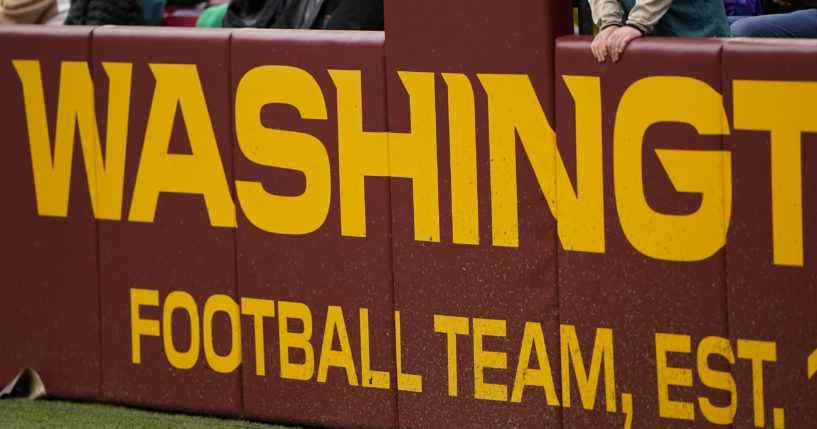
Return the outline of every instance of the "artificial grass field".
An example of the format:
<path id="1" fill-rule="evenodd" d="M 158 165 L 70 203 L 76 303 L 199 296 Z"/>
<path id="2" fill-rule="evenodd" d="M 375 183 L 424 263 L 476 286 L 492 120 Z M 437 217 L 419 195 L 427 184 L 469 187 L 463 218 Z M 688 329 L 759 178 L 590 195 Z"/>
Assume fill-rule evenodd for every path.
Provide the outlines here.
<path id="1" fill-rule="evenodd" d="M 247 421 L 169 413 L 158 411 L 149 411 L 119 406 L 94 403 L 83 403 L 45 399 L 35 400 L 13 399 L 2 399 L 0 403 L 0 427 L 5 428 L 143 428 L 147 429 L 180 428 L 248 428 L 271 429 L 292 429 L 296 427 L 267 424 Z"/>

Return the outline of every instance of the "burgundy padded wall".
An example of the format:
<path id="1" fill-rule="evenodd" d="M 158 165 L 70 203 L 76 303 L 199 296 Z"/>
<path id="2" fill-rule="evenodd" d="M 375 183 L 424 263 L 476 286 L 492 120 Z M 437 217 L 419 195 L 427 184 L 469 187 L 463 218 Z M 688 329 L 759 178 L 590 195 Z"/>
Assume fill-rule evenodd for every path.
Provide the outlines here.
<path id="1" fill-rule="evenodd" d="M 351 427 L 612 427 L 811 427 L 817 422 L 813 384 L 817 366 L 814 318 L 815 208 L 815 121 L 817 43 L 804 41 L 649 38 L 632 42 L 619 63 L 596 63 L 587 37 L 556 37 L 570 32 L 569 2 L 526 0 L 509 8 L 481 0 L 466 7 L 447 3 L 386 1 L 386 32 L 348 32 L 0 26 L 0 127 L 4 130 L 0 163 L 0 385 L 28 365 L 39 372 L 50 395 L 305 425 Z M 602 194 L 604 247 L 591 251 L 566 240 L 596 227 L 558 230 L 571 222 L 566 192 Z M 68 160 L 72 167 L 55 180 L 71 188 L 63 201 L 60 188 L 35 190 L 35 174 Z M 49 159 L 69 146 L 56 143 L 58 110 L 74 128 L 72 158 Z M 81 142 L 92 124 L 98 128 L 99 142 L 85 140 L 92 171 L 105 171 L 91 189 Z M 600 188 L 585 180 L 587 154 L 599 156 Z M 579 392 L 592 361 L 600 367 L 595 390 Z M 668 224 L 704 212 L 708 223 Z M 605 381 L 614 377 L 613 402 L 607 402 Z M 117 183 L 117 149 L 122 149 L 122 183 Z M 606 334 L 612 354 L 600 356 Z"/>
<path id="2" fill-rule="evenodd" d="M 231 104 L 229 94 L 229 31 L 176 29 L 99 28 L 93 38 L 95 81 L 97 93 L 107 87 L 107 80 L 102 65 L 106 62 L 132 62 L 132 80 L 122 212 L 122 220 L 100 220 L 100 231 L 103 370 L 103 396 L 105 400 L 152 407 L 238 416 L 242 413 L 240 369 L 222 374 L 212 369 L 205 355 L 204 305 L 212 295 L 221 294 L 236 300 L 235 227 L 212 226 L 204 196 L 191 187 L 186 193 L 173 192 L 185 175 L 192 175 L 189 164 L 206 165 L 208 176 L 217 177 L 209 206 L 221 214 L 215 222 L 228 223 L 224 219 L 234 215 L 232 184 Z M 158 321 L 162 336 L 140 335 L 141 363 L 134 364 L 132 355 L 131 294 L 133 289 L 158 291 L 158 305 L 139 305 L 139 318 Z M 152 180 L 160 190 L 152 220 L 132 220 L 138 174 L 144 174 L 147 194 Z M 232 324 L 224 311 L 214 313 L 212 324 L 213 348 L 218 355 L 227 355 L 231 349 Z M 194 359 L 192 368 L 182 369 L 172 366 L 165 352 L 168 333 L 176 351 L 181 353 L 189 351 Z M 196 315 L 165 305 L 167 297 L 175 290 L 190 295 L 195 303 Z M 157 159 L 170 159 L 167 164 L 145 162 L 146 147 L 163 154 Z M 169 127 L 169 134 L 148 130 L 151 120 L 155 128 Z M 106 106 L 106 97 L 97 97 L 97 106 Z M 164 323 L 164 314 L 170 310 L 170 327 Z M 215 158 L 213 162 L 201 161 L 204 157 Z M 177 103 L 180 91 L 184 91 L 181 103 Z M 198 334 L 194 342 L 191 332 Z M 152 109 L 158 112 L 151 118 Z"/>
<path id="3" fill-rule="evenodd" d="M 72 167 L 64 178 L 70 181 L 70 192 L 59 216 L 38 216 L 29 135 L 21 80 L 11 60 L 38 61 L 40 74 L 32 73 L 32 88 L 42 87 L 45 111 L 34 107 L 34 111 L 46 114 L 47 127 L 34 126 L 48 137 L 48 142 L 39 141 L 51 156 L 55 138 L 61 63 L 70 61 L 87 62 L 90 58 L 91 28 L 1 26 L 0 31 L 0 92 L 3 104 L 0 125 L 3 129 L 0 190 L 0 282 L 0 312 L 2 319 L 0 326 L 0 384 L 6 385 L 23 367 L 32 367 L 42 376 L 48 394 L 91 399 L 98 398 L 100 385 L 99 308 L 97 231 L 90 200 L 90 194 L 78 137 L 74 136 Z M 49 158 L 37 164 L 47 173 Z M 31 104 L 36 107 L 36 91 L 32 89 Z"/>
<path id="4" fill-rule="evenodd" d="M 387 0 L 386 5 L 386 79 L 388 84 L 389 126 L 390 133 L 409 133 L 418 121 L 436 121 L 436 147 L 439 211 L 439 237 L 415 238 L 413 192 L 418 185 L 405 178 L 392 178 L 392 195 L 395 301 L 401 320 L 403 372 L 422 376 L 422 392 L 398 391 L 400 425 L 407 427 L 438 425 L 453 427 L 538 426 L 560 424 L 560 409 L 548 406 L 542 388 L 526 387 L 520 403 L 510 401 L 526 321 L 541 325 L 554 378 L 558 380 L 558 317 L 557 310 L 555 225 L 534 173 L 518 142 L 517 151 L 519 247 L 492 245 L 490 163 L 487 97 L 477 74 L 526 74 L 551 128 L 554 124 L 552 65 L 554 37 L 571 31 L 568 2 L 518 1 L 512 7 L 482 0 L 464 5 L 453 2 Z M 453 235 L 448 97 L 447 85 L 441 73 L 456 74 L 461 86 L 472 89 L 462 100 L 473 101 L 473 113 L 465 111 L 457 123 L 475 138 L 465 145 L 475 152 L 473 168 L 479 208 L 460 215 L 460 221 L 470 221 L 479 232 L 473 244 L 455 244 Z M 423 119 L 410 117 L 410 100 L 398 72 L 433 73 L 436 115 Z M 476 379 L 505 391 L 494 400 L 476 399 Z M 496 361 L 478 372 L 474 364 L 475 341 Z M 455 338 L 457 375 L 449 379 L 449 338 Z M 440 330 L 452 333 L 435 332 L 435 316 L 440 316 Z M 447 323 L 460 323 L 457 336 Z M 493 333 L 475 338 L 475 329 Z M 456 397 L 448 388 L 456 382 Z M 531 367 L 536 367 L 536 359 L 531 355 Z"/>
<path id="5" fill-rule="evenodd" d="M 326 111 L 302 110 L 275 98 L 281 90 L 264 92 L 260 112 L 254 113 L 263 127 L 307 134 L 321 140 L 327 164 L 303 173 L 293 158 L 273 157 L 261 159 L 255 152 L 246 153 L 238 147 L 279 144 L 281 151 L 291 148 L 316 162 L 321 157 L 295 141 L 267 139 L 240 143 L 236 134 L 235 164 L 237 181 L 261 183 L 265 192 L 277 196 L 298 197 L 323 183 L 331 187 L 325 217 L 312 232 L 296 234 L 264 230 L 248 215 L 244 202 L 238 218 L 238 278 L 241 297 L 276 301 L 276 316 L 263 318 L 265 363 L 264 375 L 258 375 L 257 364 L 250 361 L 257 340 L 252 335 L 257 319 L 245 318 L 244 339 L 245 364 L 243 368 L 245 409 L 248 417 L 302 424 L 353 427 L 396 427 L 395 358 L 389 191 L 387 180 L 367 180 L 365 189 L 366 237 L 341 236 L 337 90 L 330 69 L 359 76 L 359 91 L 351 90 L 362 100 L 362 130 L 377 132 L 386 130 L 383 32 L 234 31 L 232 45 L 233 100 L 243 105 L 252 96 L 240 90 L 243 78 L 248 86 L 256 73 L 266 73 L 270 88 L 295 87 L 295 102 L 313 100 Z M 314 366 L 304 372 L 303 380 L 282 377 L 279 329 L 282 302 L 307 306 L 312 328 L 308 332 Z M 363 376 L 361 343 L 363 337 L 368 338 L 368 369 L 387 372 L 386 386 Z M 345 350 L 355 364 L 352 370 L 336 365 L 326 367 L 325 380 L 319 381 L 320 363 Z M 338 325 L 326 322 L 331 307 L 339 307 L 347 338 L 345 346 Z M 290 80 L 268 67 L 296 68 L 295 73 L 313 84 Z M 277 210 L 291 212 L 300 218 L 320 216 L 321 209 L 313 208 L 298 212 L 282 205 Z M 289 348 L 289 362 L 305 364 L 307 350 Z M 289 332 L 304 333 L 304 321 L 292 318 L 284 324 Z M 368 335 L 361 335 L 361 309 L 367 310 Z M 330 348 L 321 354 L 326 340 Z"/>
<path id="6" fill-rule="evenodd" d="M 732 369 L 738 388 L 738 406 L 735 427 L 753 427 L 758 423 L 766 426 L 809 427 L 817 423 L 815 380 L 808 370 L 817 362 L 809 363 L 816 348 L 814 315 L 817 302 L 814 286 L 817 261 L 817 248 L 813 239 L 817 233 L 817 201 L 815 197 L 817 177 L 812 166 L 817 159 L 817 139 L 813 131 L 814 116 L 808 113 L 814 107 L 817 42 L 811 41 L 735 40 L 724 44 L 723 62 L 724 98 L 733 132 L 725 139 L 726 147 L 732 154 L 734 183 L 732 225 L 728 238 L 727 269 L 729 308 L 729 333 L 734 346 L 740 339 L 765 342 L 761 350 L 773 350 L 777 361 L 771 362 L 768 355 L 753 377 L 752 359 L 739 359 Z M 796 233 L 785 238 L 780 250 L 788 247 L 800 250 L 801 262 L 774 263 L 784 252 L 774 250 L 773 234 L 794 231 L 793 225 L 799 217 L 802 224 L 802 236 Z M 783 138 L 781 146 L 772 149 L 772 136 L 765 125 L 770 118 L 776 118 L 792 130 L 806 128 L 804 132 Z M 774 101 L 761 93 L 751 81 L 775 86 L 771 93 L 783 100 Z M 750 392 L 760 387 L 758 376 L 762 376 L 762 407 Z M 773 226 L 774 216 L 788 216 L 795 221 L 784 221 L 782 228 Z M 773 210 L 772 195 L 791 198 Z M 791 155 L 780 155 L 783 144 L 789 145 Z M 772 164 L 778 156 L 784 168 L 773 169 Z M 798 180 L 803 184 L 800 193 L 793 188 Z M 748 117 L 754 112 L 759 113 L 761 120 Z M 746 103 L 747 107 L 739 110 L 736 103 Z M 800 213 L 795 204 L 799 200 L 802 208 Z M 784 182 L 773 180 L 773 174 Z"/>
<path id="7" fill-rule="evenodd" d="M 584 410 L 574 383 L 571 407 L 564 409 L 564 427 L 611 427 L 623 425 L 622 398 L 626 393 L 632 395 L 634 425 L 648 427 L 688 427 L 691 422 L 677 418 L 661 418 L 659 413 L 656 338 L 657 333 L 689 336 L 690 352 L 666 353 L 668 367 L 696 370 L 696 345 L 707 336 L 728 337 L 726 314 L 726 292 L 723 248 L 701 261 L 669 261 L 647 256 L 635 248 L 621 226 L 619 215 L 625 188 L 615 189 L 615 175 L 631 176 L 638 165 L 617 171 L 614 162 L 614 146 L 628 143 L 614 139 L 614 132 L 625 126 L 623 118 L 616 115 L 625 92 L 655 75 L 691 78 L 721 93 L 720 58 L 720 41 L 648 38 L 631 43 L 619 63 L 598 63 L 590 53 L 590 37 L 568 37 L 557 40 L 556 75 L 564 80 L 564 76 L 599 76 L 601 92 L 601 118 L 590 118 L 602 123 L 604 186 L 605 250 L 604 254 L 559 250 L 559 299 L 561 324 L 575 325 L 585 362 L 588 367 L 597 327 L 611 329 L 615 353 L 616 413 L 605 412 L 603 376 L 600 380 L 593 412 Z M 701 135 L 690 125 L 677 122 L 660 122 L 648 127 L 641 146 L 644 197 L 651 209 L 659 213 L 681 215 L 697 212 L 702 203 L 700 195 L 677 192 L 655 153 L 657 149 L 719 151 L 722 147 L 721 135 Z M 557 82 L 556 105 L 560 107 L 557 125 L 559 147 L 569 164 L 568 171 L 575 169 L 576 128 L 573 100 L 564 82 Z M 697 376 L 692 376 L 690 387 L 668 386 L 668 400 L 693 403 L 696 428 L 710 426 L 698 408 L 697 397 L 709 398 L 720 407 L 730 396 L 703 386 Z M 685 100 L 679 95 L 662 97 L 659 90 L 647 97 L 641 96 L 639 114 L 664 109 L 660 103 L 698 108 L 696 99 Z M 661 226 L 646 221 L 641 227 L 650 236 Z M 713 367 L 728 372 L 728 366 L 712 357 Z M 677 82 L 662 86 L 664 90 L 671 90 Z M 687 236 L 691 237 L 697 232 L 689 229 Z"/>

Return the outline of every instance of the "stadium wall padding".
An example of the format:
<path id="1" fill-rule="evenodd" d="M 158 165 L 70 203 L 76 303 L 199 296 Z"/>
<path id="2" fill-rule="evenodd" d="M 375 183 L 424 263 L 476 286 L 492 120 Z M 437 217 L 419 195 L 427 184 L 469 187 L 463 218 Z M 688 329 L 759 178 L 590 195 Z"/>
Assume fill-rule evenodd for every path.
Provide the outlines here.
<path id="1" fill-rule="evenodd" d="M 98 233 L 87 190 L 84 170 L 81 163 L 69 172 L 75 190 L 67 202 L 71 208 L 70 217 L 43 217 L 37 215 L 30 150 L 27 145 L 10 145 L 2 159 L 2 247 L 3 292 L 1 302 L 4 323 L 0 324 L 3 353 L 3 378 L 9 381 L 25 366 L 35 367 L 44 379 L 51 379 L 49 390 L 55 394 L 85 399 L 99 398 L 101 377 L 98 259 Z M 4 26 L 0 30 L 3 40 L 1 82 L 4 102 L 2 121 L 5 132 L 4 142 L 28 142 L 25 111 L 22 102 L 22 89 L 11 59 L 39 59 L 43 90 L 55 95 L 59 87 L 59 68 L 62 61 L 77 61 L 86 64 L 90 61 L 90 28 L 60 28 L 45 32 L 36 27 L 18 28 Z M 53 96 L 47 99 L 43 107 L 51 119 L 56 116 L 57 99 Z M 55 128 L 53 121 L 47 128 L 53 135 Z"/>
<path id="2" fill-rule="evenodd" d="M 0 127 L 4 134 L 0 159 L 0 378 L 9 380 L 27 365 L 40 373 L 50 396 L 326 427 L 810 427 L 817 421 L 813 374 L 817 372 L 815 211 L 817 100 L 817 42 L 794 41 L 651 38 L 633 41 L 620 63 L 596 63 L 587 37 L 569 36 L 569 7 L 527 0 L 510 11 L 481 1 L 466 9 L 424 0 L 410 3 L 387 2 L 385 32 L 74 27 L 0 27 Z"/>
<path id="3" fill-rule="evenodd" d="M 558 309 L 555 224 L 531 167 L 520 150 L 515 157 L 513 148 L 498 156 L 489 145 L 491 129 L 486 81 L 500 88 L 506 75 L 525 76 L 522 83 L 546 114 L 549 127 L 554 127 L 553 38 L 570 31 L 569 9 L 553 3 L 526 0 L 502 9 L 488 1 L 477 1 L 464 8 L 454 2 L 423 1 L 419 2 L 393 2 L 386 11 L 386 73 L 388 86 L 389 130 L 400 145 L 408 134 L 425 142 L 405 174 L 395 172 L 391 187 L 395 309 L 400 313 L 405 371 L 422 376 L 422 393 L 398 390 L 399 423 L 401 427 L 427 427 L 439 425 L 458 427 L 535 427 L 545 422 L 560 426 L 561 409 L 544 405 L 545 393 L 528 387 L 522 402 L 510 403 L 519 349 L 527 321 L 541 326 L 546 344 L 558 344 Z M 492 238 L 492 173 L 495 169 L 518 184 L 518 193 L 504 202 L 518 207 L 518 222 L 510 205 L 500 207 L 508 221 Z M 439 216 L 430 220 L 417 212 L 419 206 Z M 435 97 L 423 108 L 424 96 Z M 427 79 L 430 94 L 421 91 Z M 517 190 L 509 180 L 505 190 Z M 508 234 L 518 236 L 517 247 Z M 554 365 L 553 377 L 558 377 L 559 367 Z M 407 95 L 407 80 L 414 85 Z M 498 105 L 494 109 L 506 109 L 512 106 Z"/>

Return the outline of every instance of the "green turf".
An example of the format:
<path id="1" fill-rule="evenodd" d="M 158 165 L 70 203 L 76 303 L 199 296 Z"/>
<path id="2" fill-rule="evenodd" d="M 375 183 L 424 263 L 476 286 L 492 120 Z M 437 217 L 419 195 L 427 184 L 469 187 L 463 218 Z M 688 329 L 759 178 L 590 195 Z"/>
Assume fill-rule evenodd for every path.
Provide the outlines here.
<path id="1" fill-rule="evenodd" d="M 0 401 L 0 427 L 7 428 L 143 428 L 147 429 L 180 428 L 240 428 L 281 429 L 294 427 L 267 424 L 247 421 L 188 415 L 136 409 L 119 406 L 93 403 L 82 403 L 54 400 L 32 400 L 6 399 Z"/>

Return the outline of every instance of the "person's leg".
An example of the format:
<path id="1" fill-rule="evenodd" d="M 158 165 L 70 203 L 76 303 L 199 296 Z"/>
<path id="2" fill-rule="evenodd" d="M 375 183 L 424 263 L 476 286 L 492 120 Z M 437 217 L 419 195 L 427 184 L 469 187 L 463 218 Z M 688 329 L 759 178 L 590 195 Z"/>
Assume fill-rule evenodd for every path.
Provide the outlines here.
<path id="1" fill-rule="evenodd" d="M 775 37 L 798 38 L 817 38 L 817 9 L 808 9 L 788 13 L 756 16 L 739 20 L 733 23 L 730 28 L 733 37 Z"/>

